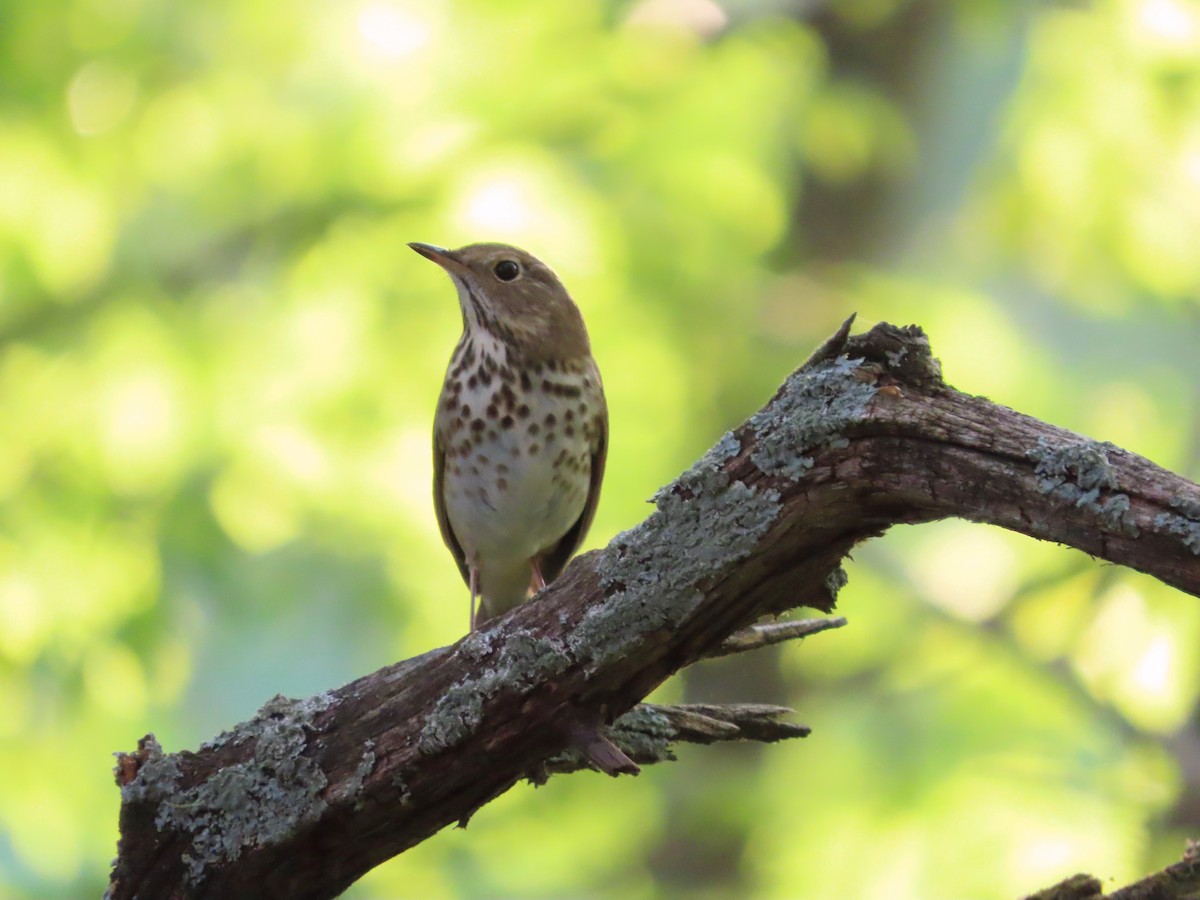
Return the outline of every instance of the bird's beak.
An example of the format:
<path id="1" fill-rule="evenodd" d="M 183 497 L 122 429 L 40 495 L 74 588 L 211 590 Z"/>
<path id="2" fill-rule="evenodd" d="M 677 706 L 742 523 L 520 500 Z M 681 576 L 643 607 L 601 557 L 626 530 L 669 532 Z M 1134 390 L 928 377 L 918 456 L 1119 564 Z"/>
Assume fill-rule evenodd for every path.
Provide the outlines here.
<path id="1" fill-rule="evenodd" d="M 452 251 L 435 245 L 418 242 L 411 242 L 407 245 L 419 254 L 434 262 L 452 274 L 466 272 L 466 266 L 455 257 Z"/>

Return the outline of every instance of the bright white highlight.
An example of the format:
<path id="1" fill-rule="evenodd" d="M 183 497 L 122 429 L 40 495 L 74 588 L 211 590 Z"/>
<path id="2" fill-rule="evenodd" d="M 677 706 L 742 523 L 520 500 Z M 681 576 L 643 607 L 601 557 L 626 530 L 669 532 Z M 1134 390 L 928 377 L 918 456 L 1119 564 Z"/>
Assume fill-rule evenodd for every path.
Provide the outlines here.
<path id="1" fill-rule="evenodd" d="M 499 234 L 510 234 L 525 231 L 530 225 L 532 217 L 527 200 L 531 188 L 514 180 L 502 178 L 482 183 L 468 194 L 462 207 L 460 218 L 467 224 L 480 232 Z"/>
<path id="2" fill-rule="evenodd" d="M 1151 695 L 1160 696 L 1169 690 L 1171 685 L 1170 676 L 1174 649 L 1171 639 L 1160 635 L 1151 640 L 1133 669 L 1133 682 L 1139 690 Z"/>
<path id="3" fill-rule="evenodd" d="M 432 30 L 429 24 L 410 11 L 389 3 L 373 2 L 364 7 L 358 17 L 357 26 L 360 37 L 371 50 L 389 59 L 396 60 L 409 56 L 424 47 L 430 39 Z"/>
<path id="4" fill-rule="evenodd" d="M 1162 43 L 1180 45 L 1189 44 L 1196 40 L 1199 27 L 1195 10 L 1172 0 L 1144 0 L 1137 9 L 1136 17 L 1139 28 L 1145 35 Z"/>

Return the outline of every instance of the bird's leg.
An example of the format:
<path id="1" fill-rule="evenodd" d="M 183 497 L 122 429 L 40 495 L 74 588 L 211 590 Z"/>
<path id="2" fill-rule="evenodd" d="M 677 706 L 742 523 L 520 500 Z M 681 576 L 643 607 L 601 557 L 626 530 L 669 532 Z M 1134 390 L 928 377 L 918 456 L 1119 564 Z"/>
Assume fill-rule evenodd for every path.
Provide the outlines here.
<path id="1" fill-rule="evenodd" d="M 532 592 L 536 593 L 546 587 L 546 583 L 540 569 L 540 560 L 535 556 L 531 561 L 532 574 L 531 585 Z"/>
<path id="2" fill-rule="evenodd" d="M 474 566 L 469 566 L 469 573 L 470 611 L 470 632 L 476 631 L 476 599 L 478 595 L 478 569 Z"/>

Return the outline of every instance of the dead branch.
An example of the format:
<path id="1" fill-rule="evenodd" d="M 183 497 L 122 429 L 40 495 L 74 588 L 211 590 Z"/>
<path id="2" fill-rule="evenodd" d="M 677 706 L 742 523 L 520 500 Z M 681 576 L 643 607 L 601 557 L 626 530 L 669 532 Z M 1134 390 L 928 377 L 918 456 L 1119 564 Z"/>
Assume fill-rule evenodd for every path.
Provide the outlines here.
<path id="1" fill-rule="evenodd" d="M 671 713 L 644 706 L 632 720 L 620 718 L 673 672 L 708 656 L 736 651 L 740 640 L 770 642 L 771 629 L 749 630 L 760 617 L 802 606 L 829 611 L 845 578 L 839 564 L 853 546 L 891 527 L 954 516 L 995 524 L 1148 573 L 1193 595 L 1200 595 L 1200 487 L 1131 453 L 1088 439 L 945 386 L 921 330 L 882 325 L 852 340 L 839 331 L 767 404 L 658 495 L 656 512 L 601 550 L 584 555 L 536 599 L 460 641 L 305 700 L 274 699 L 252 720 L 192 751 L 164 755 L 151 740 L 119 760 L 121 841 L 110 887 L 112 898 L 333 897 L 371 868 L 474 812 L 525 776 L 541 777 L 558 761 L 602 738 L 631 760 L 665 758 L 634 740 L 639 734 L 659 740 L 668 732 L 721 736 L 781 733 L 777 710 L 738 714 L 704 709 Z"/>

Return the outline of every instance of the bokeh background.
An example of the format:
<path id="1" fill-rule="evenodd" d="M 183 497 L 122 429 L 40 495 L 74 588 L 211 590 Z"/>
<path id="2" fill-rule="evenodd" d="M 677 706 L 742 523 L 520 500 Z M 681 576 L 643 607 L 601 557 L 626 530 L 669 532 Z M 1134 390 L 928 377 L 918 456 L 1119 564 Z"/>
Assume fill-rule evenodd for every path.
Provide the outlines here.
<path id="1" fill-rule="evenodd" d="M 404 243 L 508 240 L 555 265 L 584 310 L 608 388 L 612 429 L 609 473 L 590 545 L 599 546 L 649 512 L 644 501 L 753 410 L 844 316 L 924 325 L 951 384 L 1200 476 L 1200 8 L 1183 0 L 1103 0 L 1082 4 L 876 0 L 511 0 L 7 0 L 0 8 L 0 896 L 51 899 L 100 895 L 115 848 L 118 801 L 110 756 L 153 730 L 168 750 L 193 748 L 278 693 L 304 696 L 462 636 L 468 597 L 438 536 L 429 498 L 431 413 L 460 319 L 450 282 Z M 1121 884 L 1177 858 L 1200 826 L 1200 606 L 1195 599 L 1073 551 L 960 521 L 895 531 L 856 553 L 841 603 L 849 628 L 750 658 L 700 665 L 661 689 L 660 699 L 785 702 L 815 731 L 807 741 L 768 747 L 683 748 L 680 762 L 616 781 L 587 773 L 520 788 L 360 881 L 350 898 L 615 897 L 1012 898 L 1084 869 Z"/>

